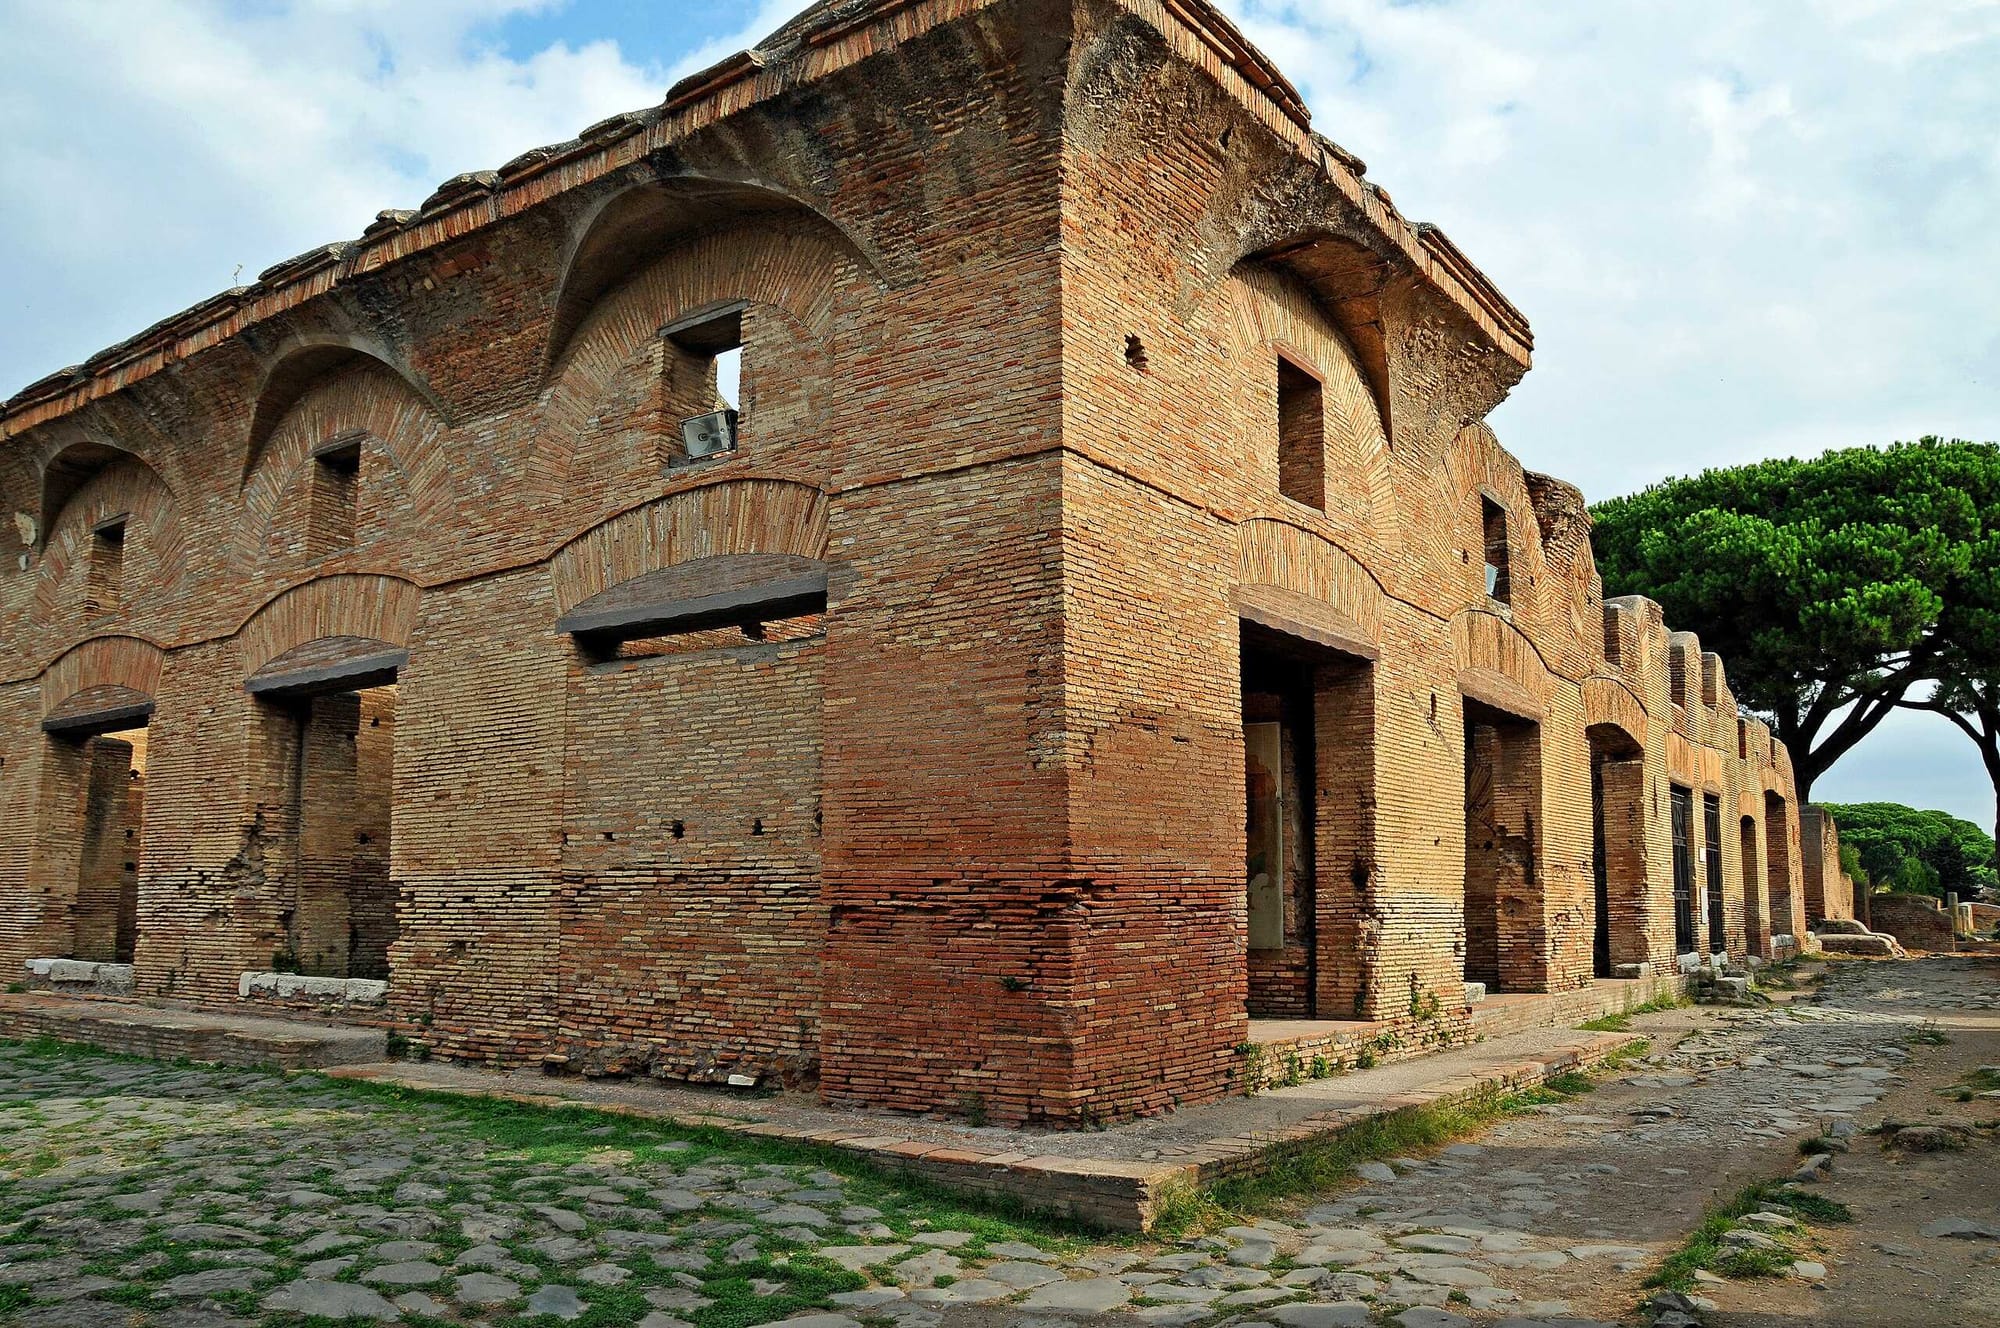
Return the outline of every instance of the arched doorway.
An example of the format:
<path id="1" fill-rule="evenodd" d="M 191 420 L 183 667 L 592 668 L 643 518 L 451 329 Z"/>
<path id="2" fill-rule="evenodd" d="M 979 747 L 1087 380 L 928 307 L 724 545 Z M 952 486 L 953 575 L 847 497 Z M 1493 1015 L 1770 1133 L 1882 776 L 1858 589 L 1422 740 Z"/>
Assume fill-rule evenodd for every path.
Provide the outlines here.
<path id="1" fill-rule="evenodd" d="M 1794 918 L 1792 905 L 1789 808 L 1785 799 L 1775 792 L 1765 793 L 1765 829 L 1769 930 L 1774 942 L 1779 937 L 1796 937 L 1800 919 Z"/>

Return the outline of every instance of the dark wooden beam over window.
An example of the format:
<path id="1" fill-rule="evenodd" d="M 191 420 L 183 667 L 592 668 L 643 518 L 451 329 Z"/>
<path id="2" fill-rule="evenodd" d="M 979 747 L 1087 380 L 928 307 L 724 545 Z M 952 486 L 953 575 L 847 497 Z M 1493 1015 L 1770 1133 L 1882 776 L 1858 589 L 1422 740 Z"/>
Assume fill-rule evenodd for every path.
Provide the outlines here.
<path id="1" fill-rule="evenodd" d="M 821 561 L 792 555 L 734 554 L 695 560 L 631 578 L 581 602 L 559 620 L 558 630 L 596 642 L 614 643 L 618 641 L 779 620 L 824 612 L 827 604 L 828 565 Z"/>

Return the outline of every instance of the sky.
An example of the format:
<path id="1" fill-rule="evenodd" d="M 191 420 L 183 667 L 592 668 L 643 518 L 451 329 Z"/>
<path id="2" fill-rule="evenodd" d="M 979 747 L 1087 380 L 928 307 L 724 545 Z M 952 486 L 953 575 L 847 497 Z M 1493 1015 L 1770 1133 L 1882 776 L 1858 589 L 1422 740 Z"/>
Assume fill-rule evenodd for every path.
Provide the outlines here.
<path id="1" fill-rule="evenodd" d="M 1491 422 L 1524 464 L 1575 481 L 1593 501 L 1708 466 L 1935 434 L 2000 440 L 2000 0 L 1223 0 L 1223 6 L 1302 88 L 1320 130 L 1363 158 L 1406 216 L 1439 224 L 1529 316 L 1538 365 Z M 805 5 L 787 0 L 0 0 L 0 397 L 285 258 L 359 233 L 378 209 L 417 206 L 441 181 L 558 140 L 609 114 L 655 104 L 674 80 L 762 37 Z M 1990 827 L 1992 793 L 1968 742 L 1937 718 L 1909 715 L 1883 727 L 1814 789 L 1821 801 L 1884 799 L 1943 808 Z"/>

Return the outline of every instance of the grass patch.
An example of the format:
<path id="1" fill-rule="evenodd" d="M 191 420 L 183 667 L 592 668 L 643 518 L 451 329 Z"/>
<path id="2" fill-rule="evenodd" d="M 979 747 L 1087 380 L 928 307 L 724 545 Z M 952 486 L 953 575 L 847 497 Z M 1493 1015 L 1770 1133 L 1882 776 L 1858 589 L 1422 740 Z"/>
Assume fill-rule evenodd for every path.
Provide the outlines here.
<path id="1" fill-rule="evenodd" d="M 1914 1044 L 1932 1046 L 1950 1045 L 1951 1039 L 1935 1021 L 1927 1021 L 1912 1035 L 1910 1041 Z"/>
<path id="2" fill-rule="evenodd" d="M 1579 1031 L 1608 1032 L 1624 1032 L 1629 1030 L 1631 1021 L 1631 1013 L 1614 1013 L 1586 1021 L 1576 1026 Z"/>
<path id="3" fill-rule="evenodd" d="M 1578 1071 L 1570 1071 L 1550 1079 L 1544 1086 L 1553 1092 L 1567 1096 L 1574 1096 L 1595 1091 L 1596 1084 L 1588 1075 Z"/>
<path id="4" fill-rule="evenodd" d="M 1662 1012 L 1688 1006 L 1693 1002 L 1677 991 L 1670 990 L 1642 1003 L 1580 1023 L 1575 1027 L 1581 1031 L 1606 1032 L 1629 1032 L 1632 1018 L 1639 1015 Z"/>
<path id="5" fill-rule="evenodd" d="M 1956 1084 L 1939 1090 L 1943 1094 L 1950 1096 L 1963 1103 L 1974 1101 L 1980 1093 L 2000 1090 L 2000 1072 L 1989 1068 L 1981 1068 L 1972 1071 L 1960 1079 Z"/>
<path id="6" fill-rule="evenodd" d="M 1695 1287 L 1694 1272 L 1704 1269 L 1725 1277 L 1738 1278 L 1784 1275 L 1805 1250 L 1800 1247 L 1813 1224 L 1825 1225 L 1852 1221 L 1852 1212 L 1835 1201 L 1773 1181 L 1751 1184 L 1711 1212 L 1674 1253 L 1668 1256 L 1643 1285 L 1649 1288 L 1664 1288 L 1685 1292 Z M 1762 1211 L 1785 1212 L 1802 1225 L 1799 1233 L 1764 1229 L 1763 1233 L 1781 1242 L 1778 1249 L 1732 1248 L 1723 1238 L 1748 1214 Z"/>

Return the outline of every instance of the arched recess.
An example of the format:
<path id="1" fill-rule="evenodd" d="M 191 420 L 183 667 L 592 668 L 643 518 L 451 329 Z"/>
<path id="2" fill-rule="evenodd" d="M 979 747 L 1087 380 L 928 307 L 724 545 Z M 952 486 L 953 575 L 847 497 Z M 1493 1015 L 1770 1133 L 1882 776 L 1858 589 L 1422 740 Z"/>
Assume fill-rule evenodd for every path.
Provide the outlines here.
<path id="1" fill-rule="evenodd" d="M 457 486 L 442 437 L 449 424 L 434 402 L 406 378 L 378 359 L 351 351 L 297 391 L 263 438 L 245 478 L 238 538 L 239 566 L 291 568 L 357 549 L 380 556 L 382 541 L 414 540 L 452 521 Z"/>
<path id="2" fill-rule="evenodd" d="M 1467 610 L 1452 619 L 1452 635 L 1462 709 L 1464 765 L 1464 969 L 1466 981 L 1514 991 L 1547 991 L 1551 978 L 1548 907 L 1543 853 L 1542 785 L 1543 781 L 1542 728 L 1550 686 L 1546 668 L 1524 635 L 1497 613 Z"/>
<path id="3" fill-rule="evenodd" d="M 1550 683 L 1548 670 L 1528 637 L 1509 621 L 1495 613 L 1469 609 L 1452 620 L 1452 641 L 1460 688 L 1464 696 L 1522 719 L 1539 723 L 1545 714 Z"/>
<path id="4" fill-rule="evenodd" d="M 1456 600 L 1476 607 L 1490 604 L 1481 564 L 1495 540 L 1488 518 L 1496 514 L 1503 519 L 1507 591 L 1502 602 L 1513 622 L 1539 630 L 1546 622 L 1547 574 L 1533 498 L 1521 466 L 1483 423 L 1460 429 L 1438 473 L 1442 508 L 1424 529 L 1405 529 L 1405 537 L 1413 548 L 1421 549 L 1426 569 L 1459 568 L 1464 591 Z M 1424 506 L 1407 503 L 1402 510 L 1406 521 L 1419 518 Z"/>
<path id="5" fill-rule="evenodd" d="M 1361 562 L 1322 536 L 1281 520 L 1257 519 L 1238 524 L 1238 575 L 1229 595 L 1238 623 L 1246 818 L 1242 851 L 1246 884 L 1246 1008 L 1252 1018 L 1321 1018 L 1371 1011 L 1380 999 L 1375 953 L 1375 827 L 1377 680 L 1384 593 Z"/>
<path id="6" fill-rule="evenodd" d="M 1640 697 L 1621 679 L 1598 676 L 1584 679 L 1581 690 L 1586 727 L 1609 726 L 1621 731 L 1633 742 L 1643 748 L 1651 745 L 1652 735 L 1651 720 Z"/>
<path id="7" fill-rule="evenodd" d="M 140 603 L 147 592 L 173 583 L 183 572 L 184 534 L 178 505 L 172 491 L 151 466 L 133 453 L 85 442 L 62 450 L 44 466 L 44 500 L 51 501 L 59 493 L 61 506 L 50 511 L 35 591 L 35 619 L 47 629 L 103 619 Z"/>
<path id="8" fill-rule="evenodd" d="M 1249 370 L 1240 379 L 1242 397 L 1234 416 L 1248 420 L 1267 419 L 1284 369 L 1303 370 L 1314 399 L 1322 441 L 1319 481 L 1324 501 L 1312 504 L 1372 547 L 1394 542 L 1396 498 L 1390 475 L 1385 417 L 1366 379 L 1358 354 L 1331 314 L 1295 276 L 1259 261 L 1239 264 L 1225 288 L 1238 362 Z M 1280 449 L 1285 444 L 1280 420 Z"/>
<path id="9" fill-rule="evenodd" d="M 1797 915 L 1792 885 L 1793 865 L 1793 829 L 1795 814 L 1792 804 L 1786 794 L 1771 789 L 1768 779 L 1763 797 L 1769 926 L 1772 937 L 1789 936 L 1796 940 L 1804 928 L 1805 919 Z"/>
<path id="10" fill-rule="evenodd" d="M 544 358 L 544 373 L 553 378 L 577 332 L 608 293 L 628 281 L 663 252 L 702 232 L 790 219 L 805 221 L 847 260 L 873 275 L 878 269 L 852 236 L 790 194 L 748 183 L 688 177 L 638 185 L 607 195 L 580 217 L 562 265 L 563 274 Z"/>
<path id="11" fill-rule="evenodd" d="M 554 600 L 559 614 L 566 614 L 585 600 L 619 584 L 671 566 L 722 555 L 763 554 L 825 559 L 828 539 L 826 495 L 811 486 L 776 480 L 739 480 L 685 490 L 610 519 L 576 538 L 557 553 L 549 565 Z"/>
<path id="12" fill-rule="evenodd" d="M 164 652 L 154 643 L 133 636 L 105 636 L 82 642 L 51 663 L 41 677 L 41 710 L 44 722 L 79 716 L 83 714 L 139 706 L 150 707 L 157 692 L 163 668 Z"/>
<path id="13" fill-rule="evenodd" d="M 1354 353 L 1355 363 L 1366 382 L 1385 441 L 1393 445 L 1390 379 L 1381 298 L 1395 271 L 1391 262 L 1354 240 L 1325 232 L 1298 235 L 1244 258 L 1286 272 L 1302 283 L 1332 320 Z"/>
<path id="14" fill-rule="evenodd" d="M 1594 930 L 1594 973 L 1601 978 L 1615 977 L 1624 966 L 1644 964 L 1650 959 L 1651 910 L 1646 816 L 1645 753 L 1641 735 L 1646 732 L 1644 710 L 1594 718 L 1586 687 L 1586 737 L 1589 745 L 1593 844 Z"/>
<path id="15" fill-rule="evenodd" d="M 678 189 L 647 189 L 608 207 L 578 245 L 558 303 L 543 410 L 544 424 L 531 467 L 531 483 L 560 499 L 592 487 L 603 496 L 657 481 L 663 467 L 680 462 L 680 421 L 714 408 L 716 358 L 733 341 L 742 348 L 740 447 L 769 461 L 766 445 L 811 444 L 819 438 L 832 392 L 830 337 L 840 287 L 874 277 L 847 238 L 818 215 L 768 191 L 699 189 L 689 202 Z M 711 312 L 718 325 L 699 329 L 682 325 Z"/>
<path id="16" fill-rule="evenodd" d="M 270 360 L 257 389 L 242 471 L 246 486 L 275 431 L 297 403 L 324 380 L 363 365 L 372 366 L 396 379 L 440 420 L 449 422 L 450 414 L 441 399 L 381 343 L 366 336 L 327 334 L 302 338 L 285 343 Z"/>

